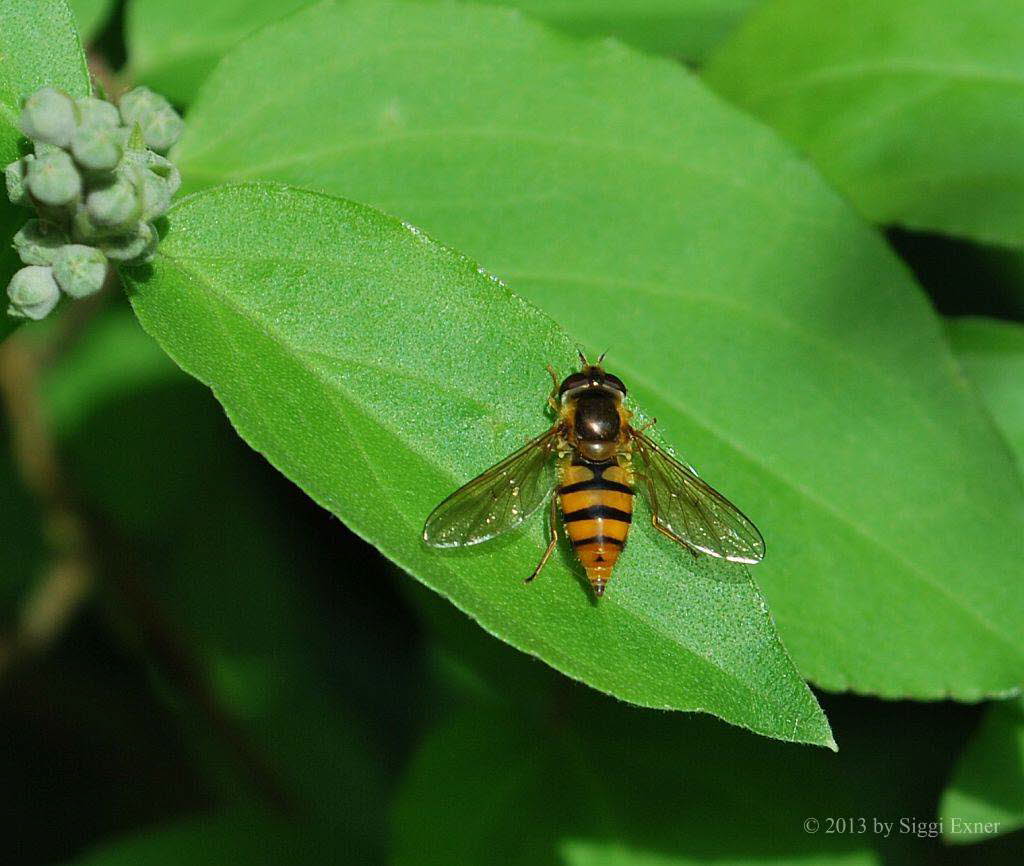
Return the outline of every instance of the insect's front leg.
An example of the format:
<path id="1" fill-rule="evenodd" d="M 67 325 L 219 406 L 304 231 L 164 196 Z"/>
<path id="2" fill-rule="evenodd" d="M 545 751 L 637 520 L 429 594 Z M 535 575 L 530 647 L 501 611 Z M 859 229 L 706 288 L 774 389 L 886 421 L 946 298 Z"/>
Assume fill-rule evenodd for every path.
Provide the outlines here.
<path id="1" fill-rule="evenodd" d="M 557 373 L 551 364 L 548 364 L 546 368 L 553 380 L 553 387 L 548 399 L 549 406 L 557 413 L 559 412 L 559 406 L 556 398 L 557 396 L 560 384 Z"/>
<path id="2" fill-rule="evenodd" d="M 552 494 L 550 516 L 550 538 L 548 546 L 538 564 L 531 575 L 525 579 L 524 583 L 530 583 L 538 576 L 550 557 L 556 546 L 558 538 L 557 527 L 557 507 L 555 494 Z"/>

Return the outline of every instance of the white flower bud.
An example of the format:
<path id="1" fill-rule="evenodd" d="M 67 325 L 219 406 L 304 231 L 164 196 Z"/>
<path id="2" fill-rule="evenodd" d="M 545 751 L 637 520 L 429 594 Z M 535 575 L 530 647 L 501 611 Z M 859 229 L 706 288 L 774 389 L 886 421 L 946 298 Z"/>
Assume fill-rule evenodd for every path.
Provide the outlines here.
<path id="1" fill-rule="evenodd" d="M 74 298 L 82 298 L 98 292 L 102 286 L 106 276 L 108 264 L 105 256 L 100 250 L 90 246 L 69 243 L 58 250 L 53 263 L 53 274 L 59 286 L 65 293 Z"/>
<path id="2" fill-rule="evenodd" d="M 84 125 L 77 128 L 72 136 L 70 147 L 75 160 L 84 168 L 91 170 L 113 170 L 121 160 L 123 150 L 121 142 L 116 130 L 112 128 L 92 125 Z"/>
<path id="3" fill-rule="evenodd" d="M 142 218 L 147 221 L 151 221 L 160 217 L 170 208 L 171 194 L 168 182 L 153 172 L 147 169 L 142 169 L 139 173 L 137 185 L 142 201 Z"/>
<path id="4" fill-rule="evenodd" d="M 68 242 L 68 238 L 64 231 L 54 224 L 44 220 L 31 219 L 14 235 L 14 246 L 21 260 L 27 265 L 52 265 L 54 257 L 58 249 Z"/>
<path id="5" fill-rule="evenodd" d="M 81 193 L 82 184 L 81 178 L 70 157 L 63 150 L 54 150 L 38 157 L 28 163 L 27 184 L 29 191 L 34 198 L 47 205 L 60 206 L 70 203 Z"/>
<path id="6" fill-rule="evenodd" d="M 156 151 L 166 152 L 179 138 L 183 130 L 183 120 L 165 98 L 144 87 L 138 87 L 122 96 L 119 107 L 123 122 L 129 126 L 138 125 L 146 145 Z"/>
<path id="7" fill-rule="evenodd" d="M 67 146 L 76 125 L 76 116 L 74 103 L 68 95 L 49 87 L 44 87 L 30 95 L 24 103 L 19 121 L 20 130 L 29 138 L 61 147 Z"/>
<path id="8" fill-rule="evenodd" d="M 120 126 L 120 115 L 116 106 L 107 101 L 90 97 L 76 99 L 75 104 L 78 110 L 80 126 L 90 126 L 114 129 Z"/>
<path id="9" fill-rule="evenodd" d="M 6 189 L 9 200 L 16 205 L 31 206 L 31 201 L 28 195 L 26 183 L 27 165 L 30 160 L 34 160 L 34 156 L 30 154 L 9 164 L 5 169 L 5 175 Z"/>
<path id="10" fill-rule="evenodd" d="M 92 190 L 86 198 L 85 207 L 91 220 L 99 226 L 110 227 L 126 226 L 137 221 L 141 212 L 140 197 L 135 187 L 125 178 L 118 176 L 105 186 Z"/>
<path id="11" fill-rule="evenodd" d="M 123 261 L 145 258 L 154 250 L 158 237 L 156 231 L 150 224 L 141 221 L 132 232 L 100 241 L 100 247 L 110 260 Z"/>
<path id="12" fill-rule="evenodd" d="M 146 150 L 146 163 L 149 169 L 158 176 L 164 178 L 167 182 L 170 193 L 172 197 L 179 190 L 181 183 L 181 176 L 179 171 L 172 161 L 150 150 Z"/>
<path id="13" fill-rule="evenodd" d="M 7 291 L 10 302 L 8 313 L 13 316 L 39 320 L 48 315 L 59 301 L 60 294 L 58 286 L 49 267 L 39 266 L 28 266 L 17 271 L 10 280 Z"/>

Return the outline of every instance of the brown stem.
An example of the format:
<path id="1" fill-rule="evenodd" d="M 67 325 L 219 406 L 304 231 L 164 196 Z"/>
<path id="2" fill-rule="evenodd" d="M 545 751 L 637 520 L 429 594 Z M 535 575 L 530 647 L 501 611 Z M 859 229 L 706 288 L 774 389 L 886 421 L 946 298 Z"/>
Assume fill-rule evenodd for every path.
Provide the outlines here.
<path id="1" fill-rule="evenodd" d="M 93 587 L 95 572 L 85 530 L 60 469 L 51 432 L 46 422 L 38 385 L 41 353 L 27 342 L 23 332 L 9 338 L 0 345 L 0 393 L 10 425 L 12 452 L 26 486 L 40 503 L 45 533 L 53 552 L 53 561 L 25 600 L 15 633 L 1 640 L 4 651 L 0 656 L 0 674 L 23 656 L 44 649 L 59 635 Z"/>
<path id="2" fill-rule="evenodd" d="M 105 55 L 93 46 L 87 51 L 87 63 L 91 77 L 102 87 L 104 94 L 107 99 L 116 103 L 121 95 L 129 88 L 128 82 L 120 75 L 112 69 Z"/>
<path id="3" fill-rule="evenodd" d="M 22 657 L 47 649 L 63 631 L 92 590 L 96 577 L 86 528 L 66 479 L 62 474 L 55 445 L 41 399 L 40 380 L 43 371 L 74 344 L 111 297 L 118 278 L 114 269 L 109 270 L 102 291 L 67 308 L 47 341 L 38 344 L 27 329 L 0 343 L 0 399 L 11 429 L 11 450 L 25 485 L 40 504 L 45 534 L 52 551 L 52 561 L 25 599 L 15 634 L 0 637 L 0 677 Z"/>

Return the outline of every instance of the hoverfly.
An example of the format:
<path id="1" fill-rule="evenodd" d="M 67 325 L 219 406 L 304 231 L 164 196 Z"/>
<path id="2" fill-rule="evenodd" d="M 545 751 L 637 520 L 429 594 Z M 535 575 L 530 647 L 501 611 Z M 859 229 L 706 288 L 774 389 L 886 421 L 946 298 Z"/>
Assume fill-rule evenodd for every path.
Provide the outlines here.
<path id="1" fill-rule="evenodd" d="M 560 381 L 555 370 L 549 365 L 554 387 L 547 401 L 557 416 L 554 426 L 450 495 L 429 516 L 424 527 L 424 542 L 438 548 L 474 546 L 518 527 L 551 497 L 550 541 L 527 583 L 538 576 L 554 550 L 558 539 L 556 500 L 561 509 L 564 528 L 596 596 L 602 596 L 631 528 L 635 482 L 639 481 L 647 495 L 654 528 L 696 555 L 702 553 L 739 563 L 755 564 L 765 556 L 765 544 L 759 531 L 741 511 L 696 475 L 695 471 L 676 460 L 631 423 L 632 413 L 622 404 L 628 391 L 620 379 L 602 369 L 603 356 L 592 365 L 580 352 L 581 370 Z M 552 455 L 557 457 L 557 474 L 550 473 Z M 634 455 L 640 465 L 634 470 Z"/>

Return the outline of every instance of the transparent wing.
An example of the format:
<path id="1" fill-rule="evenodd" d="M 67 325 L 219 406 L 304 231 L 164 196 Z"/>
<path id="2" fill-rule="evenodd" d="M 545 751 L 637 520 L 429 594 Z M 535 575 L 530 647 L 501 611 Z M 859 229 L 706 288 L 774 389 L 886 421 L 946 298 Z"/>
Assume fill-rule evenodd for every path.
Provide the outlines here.
<path id="1" fill-rule="evenodd" d="M 677 461 L 642 433 L 631 428 L 630 433 L 642 463 L 650 504 L 656 524 L 672 536 L 699 551 L 734 562 L 753 564 L 762 560 L 765 554 L 765 543 L 758 529 L 740 510 L 696 475 L 694 471 Z"/>
<path id="2" fill-rule="evenodd" d="M 444 548 L 475 545 L 516 528 L 541 507 L 552 493 L 555 483 L 551 457 L 558 440 L 556 427 L 554 427 L 465 485 L 442 502 L 427 519 L 424 530 L 424 541 L 432 546 Z"/>

